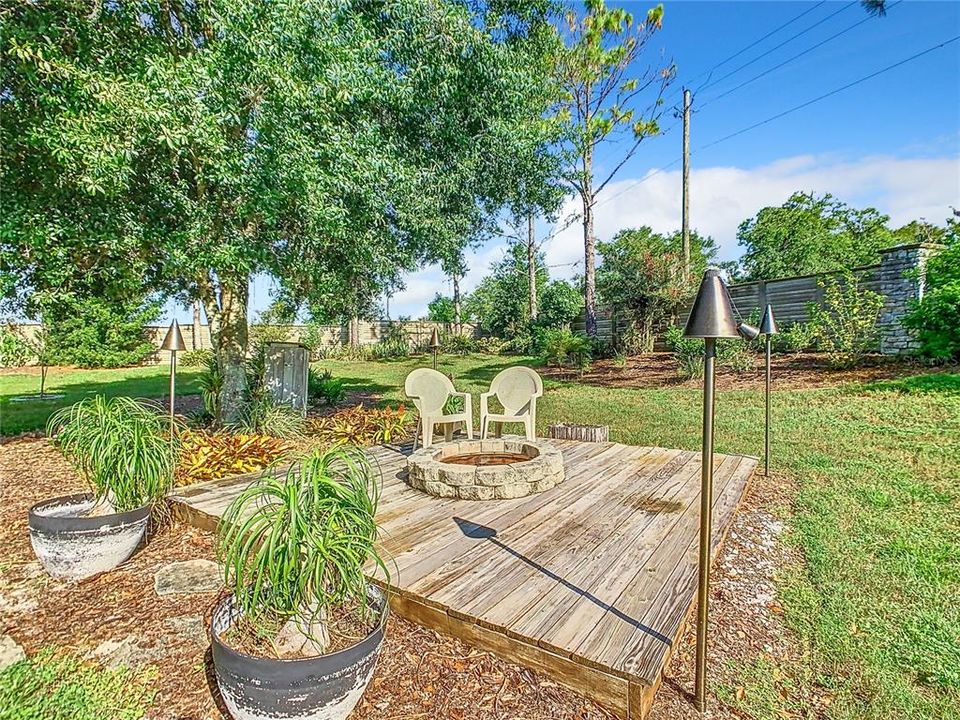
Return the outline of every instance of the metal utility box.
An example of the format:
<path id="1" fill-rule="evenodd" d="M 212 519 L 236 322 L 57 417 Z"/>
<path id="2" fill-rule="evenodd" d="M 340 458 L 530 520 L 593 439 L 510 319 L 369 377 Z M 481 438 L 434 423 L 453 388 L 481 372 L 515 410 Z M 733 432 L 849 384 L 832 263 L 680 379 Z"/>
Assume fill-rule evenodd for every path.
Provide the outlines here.
<path id="1" fill-rule="evenodd" d="M 298 343 L 274 342 L 267 344 L 266 355 L 266 384 L 271 395 L 276 402 L 289 405 L 299 410 L 305 415 L 308 402 L 308 386 L 310 350 L 307 346 Z"/>

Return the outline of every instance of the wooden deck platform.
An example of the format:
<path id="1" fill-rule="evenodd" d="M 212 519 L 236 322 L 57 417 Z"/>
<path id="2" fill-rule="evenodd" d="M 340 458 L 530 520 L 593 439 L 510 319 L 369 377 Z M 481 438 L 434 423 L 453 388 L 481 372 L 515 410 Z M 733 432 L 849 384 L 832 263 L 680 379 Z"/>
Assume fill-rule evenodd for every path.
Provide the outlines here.
<path id="1" fill-rule="evenodd" d="M 403 481 L 406 469 L 405 450 L 382 446 L 369 450 L 383 471 L 384 490 L 378 515 L 384 546 L 393 559 L 391 606 L 396 613 L 543 673 L 626 717 L 643 718 L 649 709 L 665 666 L 695 600 L 698 545 L 700 453 L 670 449 L 554 440 L 563 451 L 567 477 L 559 486 L 537 495 L 514 500 L 474 501 L 439 499 L 409 488 Z M 758 461 L 754 457 L 715 455 L 714 554 L 720 546 Z M 186 487 L 174 501 L 175 512 L 195 525 L 210 529 L 247 481 L 232 479 Z"/>

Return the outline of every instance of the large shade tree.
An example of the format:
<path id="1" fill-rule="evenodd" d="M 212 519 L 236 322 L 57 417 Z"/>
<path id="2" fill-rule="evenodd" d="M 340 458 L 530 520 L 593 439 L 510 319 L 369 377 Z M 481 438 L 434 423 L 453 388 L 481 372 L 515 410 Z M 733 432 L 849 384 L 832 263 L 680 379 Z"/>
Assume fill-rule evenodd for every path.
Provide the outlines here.
<path id="1" fill-rule="evenodd" d="M 3 240 L 7 258 L 40 257 L 56 250 L 64 233 L 53 232 L 49 212 L 80 202 L 94 205 L 106 232 L 92 233 L 82 224 L 68 229 L 91 257 L 103 252 L 168 294 L 203 302 L 224 377 L 223 409 L 236 413 L 243 393 L 242 359 L 246 351 L 249 280 L 265 272 L 277 278 L 282 292 L 327 314 L 356 314 L 418 262 L 442 259 L 525 182 L 539 182 L 538 161 L 550 141 L 541 122 L 543 92 L 558 42 L 544 3 L 505 0 L 481 4 L 455 2 L 263 2 L 259 0 L 197 0 L 193 2 L 52 0 L 21 5 L 4 13 L 2 78 Z"/>

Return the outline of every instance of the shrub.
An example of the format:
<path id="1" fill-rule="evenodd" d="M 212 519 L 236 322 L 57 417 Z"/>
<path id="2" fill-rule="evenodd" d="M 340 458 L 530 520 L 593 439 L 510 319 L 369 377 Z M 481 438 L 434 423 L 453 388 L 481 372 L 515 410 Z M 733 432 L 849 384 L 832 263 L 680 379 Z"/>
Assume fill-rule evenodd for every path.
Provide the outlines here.
<path id="1" fill-rule="evenodd" d="M 182 352 L 177 356 L 178 364 L 184 367 L 207 367 L 214 356 L 212 349 L 196 349 Z"/>
<path id="2" fill-rule="evenodd" d="M 823 305 L 813 303 L 809 304 L 810 323 L 815 329 L 818 348 L 830 354 L 829 363 L 836 367 L 854 367 L 861 363 L 865 355 L 877 349 L 879 338 L 877 324 L 883 305 L 883 298 L 878 293 L 860 288 L 859 281 L 853 273 L 847 272 L 838 280 L 835 276 L 817 281 L 824 290 Z"/>
<path id="3" fill-rule="evenodd" d="M 570 364 L 580 369 L 587 367 L 592 356 L 593 346 L 591 339 L 584 335 L 572 332 L 568 327 L 559 329 L 538 329 L 536 336 L 536 350 L 545 355 L 548 365 L 552 363 L 560 367 Z"/>
<path id="4" fill-rule="evenodd" d="M 252 472 L 268 467 L 282 459 L 294 449 L 293 445 L 283 440 L 263 434 L 229 433 L 212 433 L 203 431 L 185 430 L 179 434 L 181 443 L 176 474 L 176 485 L 184 485 Z"/>
<path id="5" fill-rule="evenodd" d="M 670 326 L 664 334 L 665 341 L 673 353 L 678 365 L 678 373 L 686 379 L 702 378 L 704 373 L 704 339 L 684 337 L 682 329 L 678 326 Z M 754 358 L 743 340 L 730 338 L 731 339 L 719 339 L 716 345 L 715 366 L 728 368 L 738 373 L 744 372 L 754 367 Z"/>
<path id="6" fill-rule="evenodd" d="M 794 322 L 772 337 L 772 349 L 777 352 L 789 352 L 798 353 L 815 349 L 818 333 L 817 328 L 809 323 Z"/>
<path id="7" fill-rule="evenodd" d="M 493 336 L 478 337 L 475 342 L 476 346 L 476 352 L 493 355 L 500 355 L 504 350 L 504 341 L 500 338 Z"/>
<path id="8" fill-rule="evenodd" d="M 231 430 L 244 433 L 269 435 L 278 438 L 290 439 L 302 437 L 304 429 L 304 418 L 299 410 L 288 405 L 277 403 L 269 394 L 254 398 L 246 398 L 237 418 L 227 426 Z"/>
<path id="9" fill-rule="evenodd" d="M 318 653 L 326 652 L 329 637 L 326 619 L 334 607 L 354 608 L 361 623 L 371 621 L 365 565 L 371 561 L 388 576 L 386 565 L 376 551 L 377 529 L 375 518 L 381 487 L 365 453 L 355 448 L 342 446 L 311 454 L 290 467 L 284 476 L 263 476 L 248 487 L 227 507 L 218 540 L 218 556 L 224 567 L 225 582 L 242 611 L 244 622 L 235 629 L 243 632 L 248 629 L 254 637 L 266 641 L 265 647 L 275 648 L 274 639 L 290 621 Z"/>
<path id="10" fill-rule="evenodd" d="M 43 312 L 43 322 L 46 333 L 45 346 L 50 364 L 74 365 L 87 368 L 110 368 L 137 365 L 158 349 L 148 335 L 147 326 L 159 316 L 160 304 L 153 301 L 137 304 L 114 306 L 98 298 L 78 298 L 74 296 L 66 296 L 46 306 Z"/>
<path id="11" fill-rule="evenodd" d="M 312 418 L 307 421 L 307 432 L 326 443 L 337 444 L 364 445 L 392 442 L 407 432 L 412 418 L 403 404 L 395 408 L 365 409 L 361 404 L 326 417 Z"/>
<path id="12" fill-rule="evenodd" d="M 321 402 L 329 406 L 337 405 L 346 398 L 346 390 L 342 379 L 334 378 L 330 370 L 325 370 L 318 373 L 314 368 L 310 368 L 308 379 L 308 396 L 312 402 Z"/>
<path id="13" fill-rule="evenodd" d="M 205 365 L 198 377 L 198 382 L 205 411 L 208 417 L 215 419 L 220 419 L 220 400 L 223 387 L 223 376 L 216 356 L 211 352 L 205 361 Z"/>
<path id="14" fill-rule="evenodd" d="M 960 358 L 960 241 L 955 241 L 952 245 L 929 259 L 925 271 L 925 289 L 922 299 L 913 302 L 903 321 L 905 326 L 914 330 L 920 345 L 919 350 L 920 354 L 932 360 L 943 361 Z"/>
<path id="15" fill-rule="evenodd" d="M 446 353 L 465 355 L 477 351 L 478 345 L 473 336 L 452 332 L 443 332 L 441 336 L 442 351 Z"/>
<path id="16" fill-rule="evenodd" d="M 37 356 L 35 352 L 25 337 L 11 324 L 0 326 L 0 367 L 22 367 Z"/>
<path id="17" fill-rule="evenodd" d="M 47 432 L 79 474 L 93 489 L 98 501 L 106 500 L 119 512 L 127 511 L 161 499 L 172 484 L 175 465 L 175 452 L 167 432 L 168 420 L 159 406 L 122 396 L 108 399 L 102 396 L 94 396 L 55 412 L 48 421 Z"/>

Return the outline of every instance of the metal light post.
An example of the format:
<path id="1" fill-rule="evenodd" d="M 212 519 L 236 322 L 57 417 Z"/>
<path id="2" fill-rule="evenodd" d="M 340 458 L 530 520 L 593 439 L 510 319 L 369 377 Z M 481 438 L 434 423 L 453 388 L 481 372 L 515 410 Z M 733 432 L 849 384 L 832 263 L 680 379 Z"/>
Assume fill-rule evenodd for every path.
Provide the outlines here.
<path id="1" fill-rule="evenodd" d="M 432 331 L 429 347 L 430 347 L 433 355 L 433 369 L 437 371 L 438 353 L 441 346 L 438 330 L 435 326 Z"/>
<path id="2" fill-rule="evenodd" d="M 684 337 L 703 338 L 705 342 L 704 373 L 701 493 L 699 552 L 697 637 L 696 660 L 695 704 L 698 711 L 703 712 L 706 708 L 706 664 L 708 608 L 711 558 L 710 553 L 712 528 L 714 419 L 716 339 L 721 338 L 736 338 L 741 336 L 751 339 L 760 335 L 757 328 L 737 322 L 727 289 L 717 269 L 709 269 L 705 272 L 684 331 Z"/>
<path id="3" fill-rule="evenodd" d="M 159 349 L 170 351 L 170 432 L 171 442 L 173 442 L 175 425 L 175 387 L 176 365 L 176 352 L 186 350 L 186 346 L 177 320 L 173 319 L 170 326 Z"/>
<path id="4" fill-rule="evenodd" d="M 771 350 L 772 336 L 779 333 L 772 306 L 767 303 L 758 331 L 765 336 L 765 432 L 764 455 L 764 476 L 769 477 L 770 438 L 771 418 Z"/>

